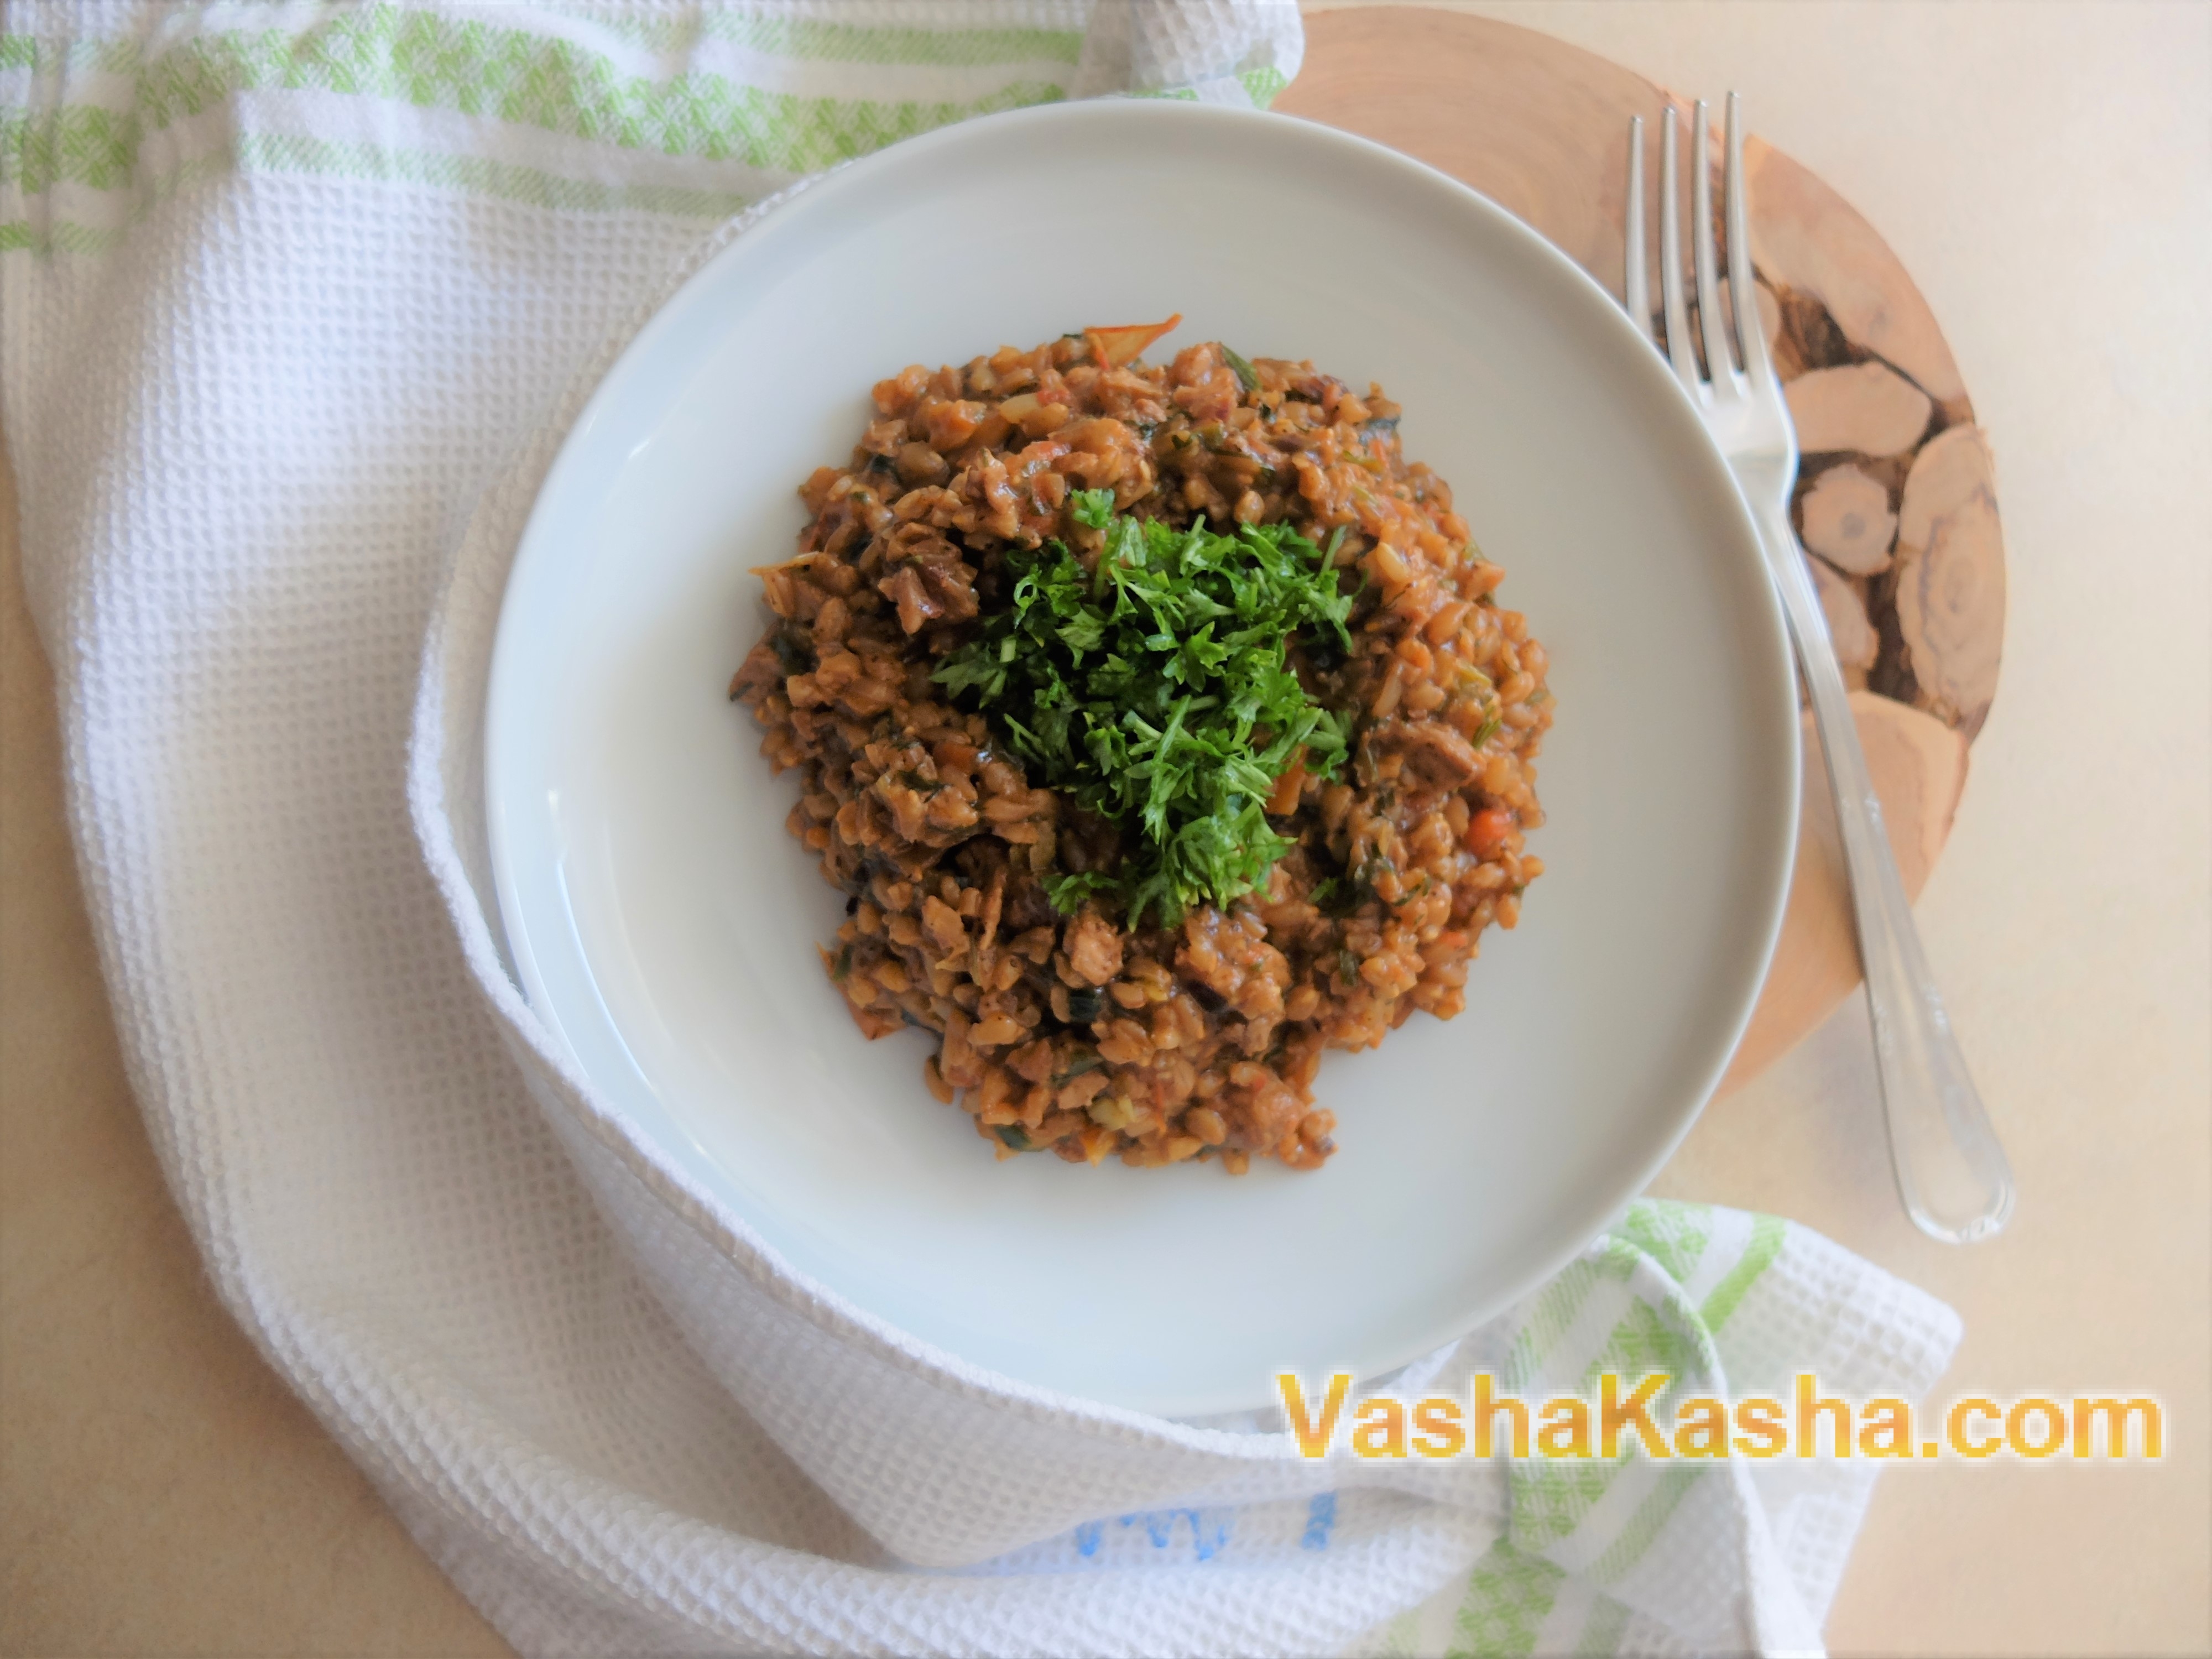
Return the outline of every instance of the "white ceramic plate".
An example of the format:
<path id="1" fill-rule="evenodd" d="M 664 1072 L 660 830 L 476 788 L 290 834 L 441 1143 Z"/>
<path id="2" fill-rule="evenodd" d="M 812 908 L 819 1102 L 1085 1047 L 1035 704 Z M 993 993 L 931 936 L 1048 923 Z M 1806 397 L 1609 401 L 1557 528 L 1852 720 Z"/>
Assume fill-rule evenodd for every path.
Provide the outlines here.
<path id="1" fill-rule="evenodd" d="M 1694 1118 L 1746 1023 L 1777 932 L 1795 838 L 1798 728 L 1786 646 L 1747 514 L 1685 396 L 1601 289 L 1518 221 L 1442 174 L 1368 143 L 1303 122 L 1169 102 L 1117 101 L 1016 112 L 905 142 L 813 187 L 721 252 L 643 331 L 599 390 L 544 484 L 504 598 L 486 734 L 493 850 L 505 928 L 528 997 L 631 1127 L 818 1283 L 954 1355 L 1028 1382 L 1160 1413 L 1195 1414 L 1261 1404 L 1276 1368 L 1389 1370 L 1503 1309 L 1565 1261 L 1643 1186 Z M 1418 1016 L 1378 1051 L 1327 1060 L 1317 1093 L 1338 1114 L 1340 1151 L 1322 1171 L 1091 1169 L 1037 1156 L 1006 1161 L 921 1085 L 922 1036 L 863 1042 L 815 957 L 843 905 L 783 826 L 795 785 L 770 776 L 751 718 L 724 690 L 766 617 L 750 568 L 787 557 L 804 518 L 795 486 L 850 452 L 877 378 L 1094 325 L 1180 312 L 1186 322 L 1160 349 L 1218 337 L 1248 355 L 1305 358 L 1361 388 L 1374 379 L 1402 404 L 1406 453 L 1436 467 L 1550 653 L 1558 717 L 1540 766 L 1548 823 L 1531 842 L 1548 864 L 1515 933 L 1490 932 L 1456 1020 Z"/>

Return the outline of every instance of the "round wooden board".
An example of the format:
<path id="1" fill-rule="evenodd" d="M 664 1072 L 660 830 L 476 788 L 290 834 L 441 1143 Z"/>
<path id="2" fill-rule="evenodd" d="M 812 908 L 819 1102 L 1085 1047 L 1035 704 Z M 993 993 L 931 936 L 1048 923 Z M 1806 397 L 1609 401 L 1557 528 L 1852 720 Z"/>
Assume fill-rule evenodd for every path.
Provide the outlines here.
<path id="1" fill-rule="evenodd" d="M 1750 137 L 1745 144 L 1759 307 L 1807 451 L 1796 512 L 1814 565 L 1905 888 L 1917 897 L 1944 844 L 1966 778 L 1967 750 L 1994 694 L 2002 627 L 2004 571 L 1988 447 L 1934 316 L 1892 252 L 1850 205 L 1788 157 Z M 1412 7 L 1358 8 L 1309 15 L 1304 68 L 1273 107 L 1382 142 L 1467 182 L 1540 230 L 1620 296 L 1629 119 L 1646 117 L 1647 223 L 1658 223 L 1656 132 L 1670 94 L 1625 69 L 1543 34 L 1486 19 Z M 1858 959 L 1829 791 L 1808 719 L 1800 846 L 1784 930 L 1757 1011 L 1722 1087 L 1741 1084 L 1808 1034 L 1859 983 Z"/>

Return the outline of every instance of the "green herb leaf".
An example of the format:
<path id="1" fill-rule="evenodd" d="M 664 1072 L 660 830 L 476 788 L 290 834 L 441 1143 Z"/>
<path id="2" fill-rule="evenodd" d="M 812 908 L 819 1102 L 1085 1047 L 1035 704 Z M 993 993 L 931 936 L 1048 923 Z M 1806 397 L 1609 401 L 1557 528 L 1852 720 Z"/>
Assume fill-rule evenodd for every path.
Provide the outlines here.
<path id="1" fill-rule="evenodd" d="M 994 1133 L 1005 1146 L 1018 1152 L 1031 1150 L 1031 1143 L 1024 1128 L 1018 1124 L 1000 1126 Z"/>
<path id="2" fill-rule="evenodd" d="M 1033 778 L 1119 826 L 1126 854 L 1115 871 L 1048 874 L 1045 890 L 1058 909 L 1072 913 L 1093 894 L 1119 899 L 1133 927 L 1149 915 L 1171 925 L 1194 903 L 1226 903 L 1258 885 L 1291 844 L 1269 829 L 1264 810 L 1276 779 L 1302 748 L 1308 771 L 1332 778 L 1346 753 L 1352 720 L 1310 698 L 1288 659 L 1293 636 L 1348 652 L 1352 603 L 1323 550 L 1285 526 L 1239 526 L 1231 534 L 1117 515 L 1104 520 L 1105 543 L 1090 571 L 1060 542 L 1007 556 L 1012 601 L 937 667 L 933 678 L 966 707 L 984 712 Z"/>
<path id="3" fill-rule="evenodd" d="M 1101 872 L 1093 871 L 1077 873 L 1049 873 L 1042 878 L 1048 895 L 1057 908 L 1066 914 L 1073 914 L 1080 909 L 1084 899 L 1094 892 L 1114 892 L 1117 884 L 1114 877 Z"/>
<path id="4" fill-rule="evenodd" d="M 1071 514 L 1077 522 L 1091 528 L 1104 529 L 1112 515 L 1115 497 L 1113 489 L 1079 489 L 1070 495 Z"/>
<path id="5" fill-rule="evenodd" d="M 1259 382 L 1256 372 L 1250 362 L 1233 349 L 1223 343 L 1221 349 L 1224 359 L 1235 373 L 1244 392 L 1250 392 L 1258 389 Z"/>

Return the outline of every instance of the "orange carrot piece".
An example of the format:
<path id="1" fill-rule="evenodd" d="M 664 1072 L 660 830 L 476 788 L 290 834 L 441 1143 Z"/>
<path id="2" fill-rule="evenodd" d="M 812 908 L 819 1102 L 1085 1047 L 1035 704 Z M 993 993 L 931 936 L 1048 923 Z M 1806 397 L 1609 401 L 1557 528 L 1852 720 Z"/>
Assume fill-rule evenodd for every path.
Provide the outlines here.
<path id="1" fill-rule="evenodd" d="M 1096 362 L 1103 368 L 1121 367 L 1137 359 L 1152 343 L 1179 325 L 1182 319 L 1179 312 L 1159 324 L 1086 327 L 1083 331 Z"/>

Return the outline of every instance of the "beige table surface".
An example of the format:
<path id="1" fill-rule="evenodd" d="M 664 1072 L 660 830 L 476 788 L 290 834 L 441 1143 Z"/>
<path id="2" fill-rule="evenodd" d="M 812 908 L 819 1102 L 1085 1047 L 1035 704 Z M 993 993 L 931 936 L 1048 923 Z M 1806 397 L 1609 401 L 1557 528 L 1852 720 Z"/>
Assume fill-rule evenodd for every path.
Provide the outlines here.
<path id="1" fill-rule="evenodd" d="M 2203 4 L 1603 1 L 1468 6 L 1569 38 L 1685 91 L 1746 90 L 1753 126 L 1840 189 L 1892 241 L 1941 316 L 1998 455 L 2012 587 L 2002 680 L 1949 849 L 1919 908 L 1929 949 L 2021 1183 L 2018 1219 L 2000 1240 L 1966 1251 L 1923 1241 L 1897 1211 L 1882 1152 L 1863 1013 L 1855 1002 L 1759 1082 L 1709 1109 L 1658 1189 L 1792 1215 L 1951 1301 L 1967 1333 L 1943 1392 L 2155 1390 L 2167 1404 L 2169 1458 L 2157 1468 L 1908 1466 L 1884 1476 L 1828 1627 L 1843 1654 L 2130 1654 L 2212 1651 L 2212 9 Z M 214 1303 L 143 1137 L 110 1024 L 67 839 L 51 684 L 19 596 L 12 493 L 0 503 L 0 1652 L 8 1655 L 494 1655 L 504 1646 L 422 1556 Z"/>

